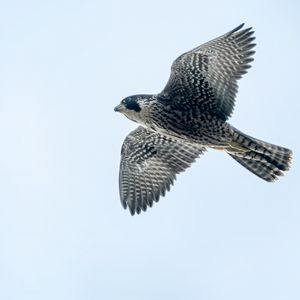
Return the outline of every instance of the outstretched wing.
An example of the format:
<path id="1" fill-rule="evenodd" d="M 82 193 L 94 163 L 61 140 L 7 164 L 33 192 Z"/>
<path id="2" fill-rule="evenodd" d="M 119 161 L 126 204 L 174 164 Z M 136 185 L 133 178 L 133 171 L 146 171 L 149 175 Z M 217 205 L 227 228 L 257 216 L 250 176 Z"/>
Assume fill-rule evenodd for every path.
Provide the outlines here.
<path id="1" fill-rule="evenodd" d="M 136 212 L 144 211 L 153 205 L 153 201 L 159 201 L 160 195 L 164 196 L 167 189 L 168 192 L 176 177 L 176 175 L 188 168 L 205 149 L 197 145 L 178 141 L 147 129 L 141 126 L 130 133 L 125 139 L 122 147 L 119 177 L 119 183 L 121 203 L 125 209 L 128 207 L 132 216 Z"/>
<path id="2" fill-rule="evenodd" d="M 235 99 L 238 89 L 237 80 L 241 78 L 247 71 L 250 67 L 249 63 L 253 60 L 252 56 L 255 52 L 251 50 L 255 45 L 252 28 L 240 30 L 244 24 L 242 24 L 233 30 L 182 55 L 175 60 L 172 66 L 169 80 L 161 95 L 173 102 L 175 106 L 184 109 L 200 109 L 209 113 L 220 117 L 225 120 L 230 116 L 233 110 Z"/>

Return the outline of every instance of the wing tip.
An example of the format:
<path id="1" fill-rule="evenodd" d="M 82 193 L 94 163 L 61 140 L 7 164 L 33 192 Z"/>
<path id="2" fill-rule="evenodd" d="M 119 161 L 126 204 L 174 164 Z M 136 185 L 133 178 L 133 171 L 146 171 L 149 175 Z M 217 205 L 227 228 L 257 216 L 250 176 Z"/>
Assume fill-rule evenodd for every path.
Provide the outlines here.
<path id="1" fill-rule="evenodd" d="M 236 27 L 230 31 L 229 31 L 227 35 L 232 35 L 233 33 L 237 33 L 239 30 L 241 34 L 242 31 L 243 34 L 248 33 L 250 34 L 248 35 L 252 35 L 254 32 L 253 27 L 249 27 L 244 29 L 241 31 L 240 30 L 244 27 L 245 23 L 242 23 Z"/>
<path id="2" fill-rule="evenodd" d="M 242 28 L 244 28 L 242 27 L 246 24 L 244 23 L 242 23 L 230 31 L 228 33 L 228 35 L 234 34 L 233 33 L 238 31 Z"/>
<path id="3" fill-rule="evenodd" d="M 136 209 L 135 209 L 134 205 L 128 205 L 129 211 L 132 216 L 135 214 Z"/>

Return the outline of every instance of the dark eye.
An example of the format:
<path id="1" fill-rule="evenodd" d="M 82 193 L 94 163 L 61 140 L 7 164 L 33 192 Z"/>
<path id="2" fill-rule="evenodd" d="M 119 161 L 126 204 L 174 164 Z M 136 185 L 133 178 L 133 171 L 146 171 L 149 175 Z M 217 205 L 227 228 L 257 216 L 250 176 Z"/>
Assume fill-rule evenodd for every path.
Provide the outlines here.
<path id="1" fill-rule="evenodd" d="M 130 110 L 135 110 L 133 111 L 140 112 L 141 110 L 141 109 L 138 103 L 134 100 L 129 100 L 131 101 L 127 101 L 126 104 L 126 108 Z"/>

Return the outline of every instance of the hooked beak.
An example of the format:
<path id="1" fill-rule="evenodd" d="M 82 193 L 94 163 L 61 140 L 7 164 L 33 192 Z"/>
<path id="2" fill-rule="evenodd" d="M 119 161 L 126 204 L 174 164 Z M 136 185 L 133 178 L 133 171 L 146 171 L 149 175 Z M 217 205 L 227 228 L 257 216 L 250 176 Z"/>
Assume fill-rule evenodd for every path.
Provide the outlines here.
<path id="1" fill-rule="evenodd" d="M 123 108 L 123 105 L 121 104 L 120 104 L 114 108 L 115 113 L 116 112 L 120 112 Z"/>

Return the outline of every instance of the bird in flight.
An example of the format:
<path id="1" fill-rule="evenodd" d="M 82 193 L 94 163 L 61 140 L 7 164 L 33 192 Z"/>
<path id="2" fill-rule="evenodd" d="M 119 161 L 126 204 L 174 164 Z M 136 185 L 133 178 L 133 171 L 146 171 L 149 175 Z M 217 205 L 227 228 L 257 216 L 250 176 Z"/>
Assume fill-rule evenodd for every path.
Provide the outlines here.
<path id="1" fill-rule="evenodd" d="M 132 215 L 144 211 L 168 191 L 179 173 L 185 171 L 208 148 L 223 150 L 243 166 L 259 177 L 270 182 L 276 180 L 285 171 L 289 170 L 292 157 L 292 151 L 286 148 L 268 143 L 249 136 L 238 130 L 227 122 L 233 111 L 238 87 L 237 81 L 247 72 L 253 59 L 254 38 L 252 28 L 242 29 L 244 23 L 229 32 L 179 56 L 172 64 L 170 77 L 163 91 L 157 94 L 149 95 L 145 94 L 130 96 L 122 100 L 114 109 L 140 125 L 125 138 L 122 148 L 119 175 L 119 187 L 121 202 L 124 208 L 128 208 Z"/>

